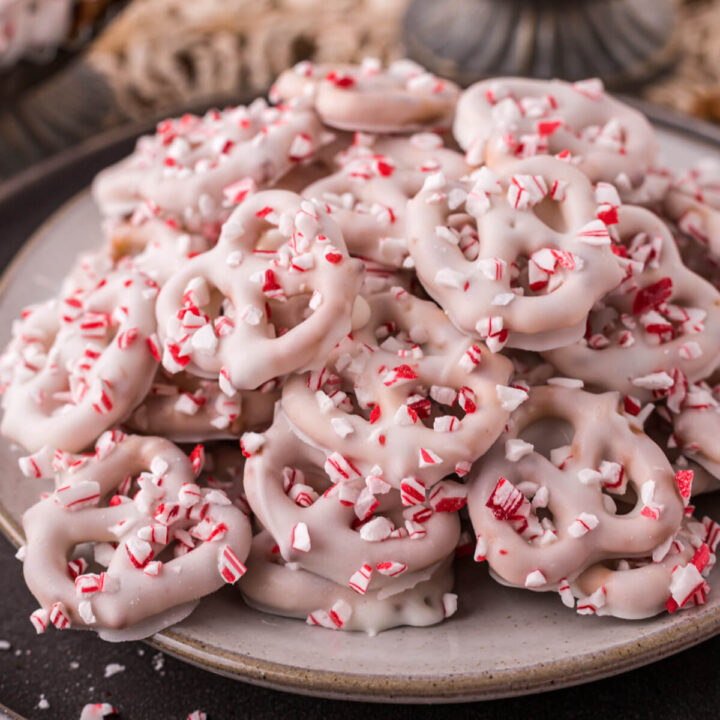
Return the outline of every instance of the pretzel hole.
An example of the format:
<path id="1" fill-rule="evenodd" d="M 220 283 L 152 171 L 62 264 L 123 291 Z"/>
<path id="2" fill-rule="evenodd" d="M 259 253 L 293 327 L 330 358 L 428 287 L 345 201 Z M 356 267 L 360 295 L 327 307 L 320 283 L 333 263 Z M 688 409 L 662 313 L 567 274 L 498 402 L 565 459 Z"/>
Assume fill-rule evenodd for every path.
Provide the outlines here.
<path id="1" fill-rule="evenodd" d="M 535 512 L 537 518 L 541 523 L 544 519 L 554 524 L 554 516 L 551 510 L 547 507 L 538 507 Z"/>
<path id="2" fill-rule="evenodd" d="M 510 520 L 511 526 L 515 532 L 530 544 L 540 544 L 547 533 L 556 534 L 556 528 L 552 511 L 547 507 L 532 507 L 527 514 L 522 513 Z M 528 501 L 531 501 L 541 486 L 533 480 L 525 482 L 518 482 L 517 486 L 523 493 Z"/>
<path id="3" fill-rule="evenodd" d="M 235 309 L 230 298 L 225 295 L 212 281 L 206 278 L 207 289 L 209 298 L 208 302 L 198 306 L 198 309 L 202 311 L 208 317 L 211 322 L 219 317 L 226 316 L 230 318 L 234 318 L 236 314 Z"/>
<path id="4" fill-rule="evenodd" d="M 171 536 L 167 545 L 154 555 L 152 559 L 165 563 L 167 563 L 171 561 L 181 554 L 185 554 L 183 550 L 181 550 L 184 546 L 172 537 L 172 529 L 171 532 Z M 174 529 L 179 526 L 176 525 L 172 527 Z"/>
<path id="5" fill-rule="evenodd" d="M 609 489 L 602 485 L 601 491 L 604 496 L 603 501 L 606 510 L 612 514 L 618 516 L 622 516 L 630 514 L 638 504 L 639 498 L 637 493 L 631 483 L 628 483 L 626 490 L 623 494 L 614 493 Z"/>
<path id="6" fill-rule="evenodd" d="M 295 464 L 294 467 L 301 471 L 304 476 L 303 483 L 311 487 L 321 496 L 333 483 L 323 469 L 311 463 L 305 463 L 301 462 Z"/>
<path id="7" fill-rule="evenodd" d="M 687 325 L 693 327 L 693 317 L 700 319 L 703 315 L 692 307 L 692 301 L 686 301 L 682 298 L 675 299 L 671 305 L 664 303 L 654 308 L 650 314 L 631 315 L 627 302 L 627 296 L 621 295 L 615 297 L 611 296 L 606 300 L 607 306 L 590 314 L 586 338 L 591 339 L 588 346 L 597 350 L 612 345 L 624 345 L 630 336 L 637 338 L 642 337 L 646 344 L 655 346 L 671 341 L 684 333 Z"/>
<path id="8" fill-rule="evenodd" d="M 313 309 L 309 305 L 313 293 L 301 293 L 287 297 L 283 300 L 270 298 L 265 300 L 265 310 L 268 323 L 268 332 L 274 337 L 280 337 L 301 323 L 313 313 Z"/>
<path id="9" fill-rule="evenodd" d="M 94 553 L 95 542 L 84 542 L 68 549 L 67 558 L 68 562 L 81 559 L 87 561 L 87 569 L 83 572 L 90 573 L 98 573 L 104 570 L 105 566 L 95 560 Z"/>
<path id="10" fill-rule="evenodd" d="M 588 318 L 588 328 L 586 333 L 586 337 L 590 337 L 593 335 L 601 334 L 610 339 L 617 339 L 617 337 L 624 329 L 620 324 L 620 314 L 616 308 L 611 305 L 608 305 L 602 309 L 591 312 Z M 602 349 L 603 346 L 593 349 Z"/>
<path id="11" fill-rule="evenodd" d="M 522 429 L 518 437 L 534 446 L 534 451 L 552 462 L 553 450 L 563 447 L 572 445 L 575 432 L 574 426 L 567 420 L 558 416 L 547 416 L 532 422 Z"/>
<path id="12" fill-rule="evenodd" d="M 236 490 L 239 494 L 243 489 L 242 482 L 245 458 L 235 444 L 227 444 L 220 442 L 204 443 L 205 449 L 205 459 L 201 476 L 202 485 L 207 483 L 208 487 L 229 490 Z M 181 449 L 189 456 L 195 445 L 180 445 Z M 229 496 L 234 497 L 233 493 L 227 492 Z"/>
<path id="13" fill-rule="evenodd" d="M 609 570 L 614 571 L 623 571 L 637 569 L 652 564 L 652 557 L 645 557 L 641 558 L 631 558 L 627 559 L 617 558 L 604 560 L 600 564 Z"/>
<path id="14" fill-rule="evenodd" d="M 564 211 L 565 205 L 547 195 L 537 205 L 533 205 L 532 210 L 537 218 L 545 225 L 556 232 L 563 234 L 567 233 L 570 229 Z"/>
<path id="15" fill-rule="evenodd" d="M 281 234 L 277 226 L 267 223 L 258 235 L 255 245 L 255 250 L 261 252 L 274 252 L 287 242 L 288 238 Z"/>
<path id="16" fill-rule="evenodd" d="M 132 474 L 127 473 L 125 477 L 119 477 L 115 489 L 115 493 L 123 496 L 132 498 L 140 489 L 138 482 L 138 480 L 140 473 Z M 149 473 L 151 469 L 147 468 L 147 472 Z"/>

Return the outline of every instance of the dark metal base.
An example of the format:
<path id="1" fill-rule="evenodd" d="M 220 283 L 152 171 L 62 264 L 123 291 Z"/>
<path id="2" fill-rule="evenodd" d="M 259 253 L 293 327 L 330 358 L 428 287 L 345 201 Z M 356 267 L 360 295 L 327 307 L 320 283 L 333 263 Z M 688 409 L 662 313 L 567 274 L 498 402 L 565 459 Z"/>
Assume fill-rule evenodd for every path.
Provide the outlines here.
<path id="1" fill-rule="evenodd" d="M 403 39 L 408 55 L 436 73 L 453 79 L 464 86 L 482 78 L 497 75 L 516 75 L 543 78 L 557 77 L 573 81 L 589 77 L 600 77 L 611 90 L 639 85 L 668 68 L 675 59 L 674 8 L 669 0 L 413 0 L 404 20 Z"/>

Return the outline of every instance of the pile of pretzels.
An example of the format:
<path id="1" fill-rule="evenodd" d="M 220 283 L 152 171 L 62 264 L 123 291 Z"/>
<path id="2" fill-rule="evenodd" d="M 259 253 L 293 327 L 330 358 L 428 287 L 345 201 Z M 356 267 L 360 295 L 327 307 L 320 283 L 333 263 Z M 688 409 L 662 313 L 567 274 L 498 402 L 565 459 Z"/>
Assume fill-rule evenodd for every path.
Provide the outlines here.
<path id="1" fill-rule="evenodd" d="M 388 65 L 369 58 L 358 65 L 324 66 L 303 62 L 279 76 L 266 101 L 165 120 L 124 161 L 99 173 L 92 191 L 104 221 L 96 249 L 77 258 L 58 295 L 25 309 L 0 360 L 4 436 L 26 449 L 18 464 L 25 476 L 48 479 L 47 491 L 25 514 L 24 575 L 40 606 L 30 617 L 36 629 L 90 627 L 109 640 L 144 637 L 184 619 L 203 597 L 231 583 L 254 608 L 331 629 L 377 632 L 400 625 L 429 626 L 453 615 L 464 600 L 453 592 L 455 558 L 470 556 L 500 584 L 552 593 L 577 613 L 640 619 L 705 603 L 720 529 L 712 519 L 694 514 L 693 495 L 720 489 L 720 169 L 708 163 L 674 173 L 660 165 L 654 130 L 642 115 L 607 95 L 599 81 L 565 82 L 505 78 L 480 82 L 464 91 L 405 59 Z"/>

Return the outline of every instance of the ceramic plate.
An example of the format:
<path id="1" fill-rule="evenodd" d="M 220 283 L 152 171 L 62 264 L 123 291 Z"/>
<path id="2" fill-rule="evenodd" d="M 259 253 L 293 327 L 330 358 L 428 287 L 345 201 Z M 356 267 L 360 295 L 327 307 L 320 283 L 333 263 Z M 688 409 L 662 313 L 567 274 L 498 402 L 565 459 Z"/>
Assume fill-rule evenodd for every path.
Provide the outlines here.
<path id="1" fill-rule="evenodd" d="M 555 593 L 534 593 L 501 587 L 490 580 L 485 568 L 468 561 L 458 567 L 459 612 L 449 621 L 429 629 L 404 628 L 385 632 L 374 638 L 358 633 L 341 633 L 312 628 L 299 621 L 259 613 L 244 606 L 236 590 L 228 589 L 204 600 L 188 620 L 153 637 L 152 644 L 166 652 L 217 673 L 282 690 L 336 698 L 394 701 L 455 701 L 485 699 L 540 691 L 589 681 L 637 667 L 690 646 L 720 632 L 720 591 L 711 594 L 706 606 L 642 622 L 579 616 L 563 606 Z M 54 293 L 77 252 L 98 242 L 99 218 L 87 193 L 83 193 L 59 210 L 32 238 L 5 273 L 0 292 L 0 345 L 8 340 L 11 321 L 24 305 Z M 20 515 L 36 498 L 44 483 L 22 478 L 17 469 L 18 452 L 2 441 L 0 445 L 0 465 L 4 471 L 0 488 L 0 525 L 14 544 L 21 543 Z M 658 129 L 664 159 L 670 166 L 680 167 L 718 151 L 716 144 L 685 133 Z M 702 501 L 700 509 L 720 517 L 720 496 Z"/>

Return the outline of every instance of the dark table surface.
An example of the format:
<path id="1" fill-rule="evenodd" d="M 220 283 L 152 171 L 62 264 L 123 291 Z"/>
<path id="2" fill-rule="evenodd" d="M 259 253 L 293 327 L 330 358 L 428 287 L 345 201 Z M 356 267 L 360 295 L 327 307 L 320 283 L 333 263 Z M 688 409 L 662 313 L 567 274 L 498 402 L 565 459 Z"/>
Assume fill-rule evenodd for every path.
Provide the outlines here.
<path id="1" fill-rule="evenodd" d="M 14 559 L 14 550 L 4 538 L 0 542 L 0 702 L 23 717 L 47 720 L 76 720 L 86 702 L 111 702 L 124 720 L 183 720 L 194 709 L 203 709 L 211 720 L 280 718 L 287 720 L 294 718 L 367 718 L 370 713 L 373 720 L 436 717 L 451 710 L 453 718 L 541 719 L 545 718 L 583 720 L 591 718 L 697 720 L 720 717 L 720 636 L 655 664 L 619 676 L 586 685 L 528 697 L 441 707 L 376 705 L 322 700 L 277 692 L 223 678 L 167 657 L 142 643 L 107 644 L 90 632 L 66 631 L 36 636 L 27 618 L 37 605 L 23 583 L 20 563 Z M 98 170 L 127 153 L 132 145 L 132 131 L 120 130 L 110 139 L 97 139 L 34 168 L 0 188 L 0 269 L 4 267 L 25 238 L 61 203 L 86 185 Z M 124 670 L 105 678 L 112 664 L 123 666 Z"/>

